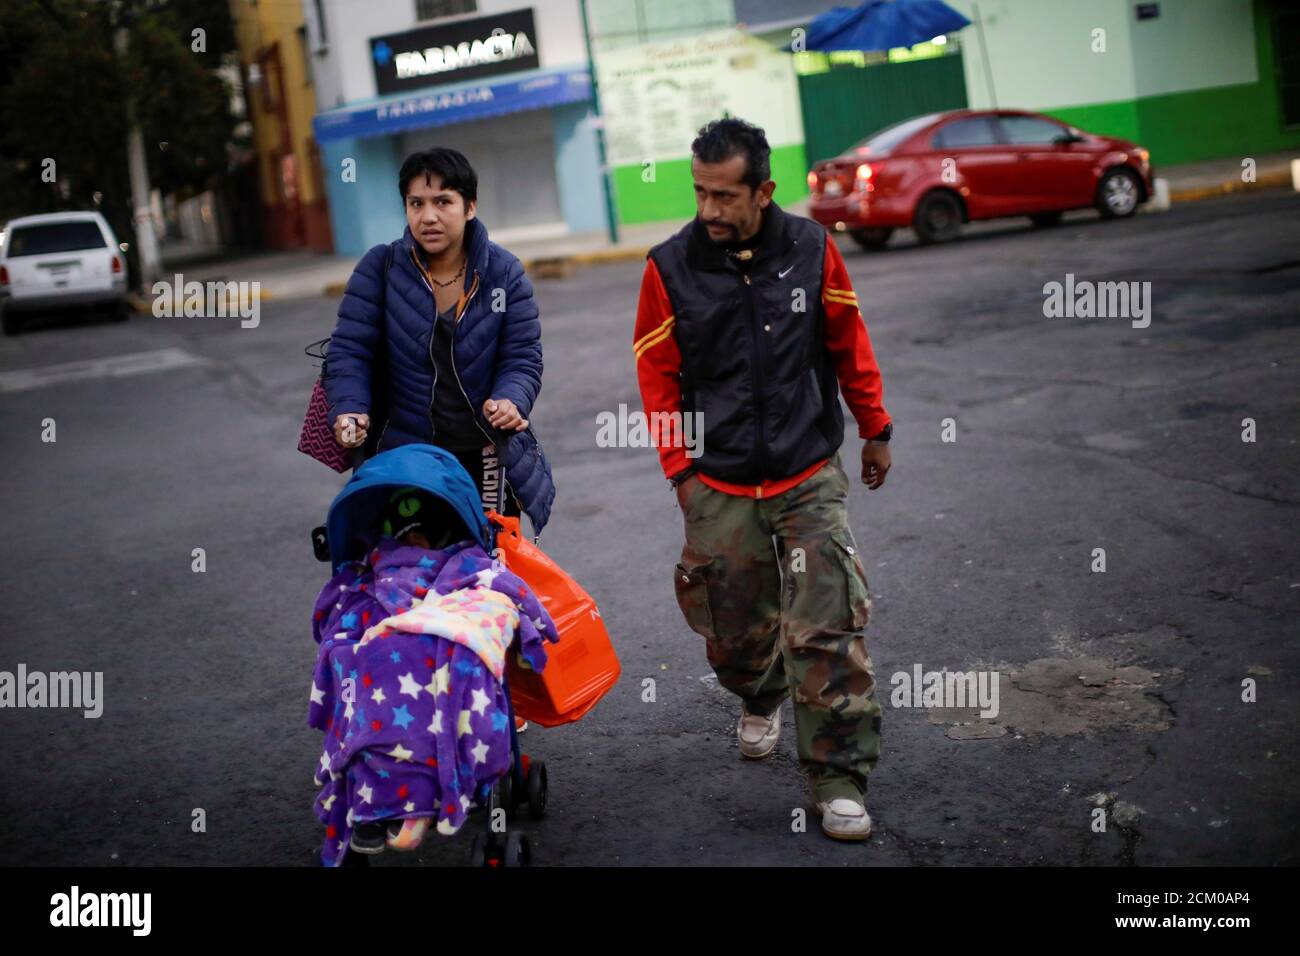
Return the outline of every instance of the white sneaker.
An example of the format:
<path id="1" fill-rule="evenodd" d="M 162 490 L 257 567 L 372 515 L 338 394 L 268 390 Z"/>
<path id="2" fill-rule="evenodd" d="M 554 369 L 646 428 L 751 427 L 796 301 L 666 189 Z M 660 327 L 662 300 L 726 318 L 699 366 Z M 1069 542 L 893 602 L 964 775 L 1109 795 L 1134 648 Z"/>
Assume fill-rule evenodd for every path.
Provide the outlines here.
<path id="1" fill-rule="evenodd" d="M 737 733 L 740 751 L 743 757 L 750 759 L 763 759 L 772 753 L 779 738 L 780 724 L 780 709 L 768 717 L 749 714 L 743 711 L 737 726 Z"/>
<path id="2" fill-rule="evenodd" d="M 816 812 L 821 816 L 823 833 L 835 839 L 850 841 L 866 840 L 872 832 L 872 822 L 863 802 L 849 798 L 836 798 L 829 801 L 816 803 Z"/>

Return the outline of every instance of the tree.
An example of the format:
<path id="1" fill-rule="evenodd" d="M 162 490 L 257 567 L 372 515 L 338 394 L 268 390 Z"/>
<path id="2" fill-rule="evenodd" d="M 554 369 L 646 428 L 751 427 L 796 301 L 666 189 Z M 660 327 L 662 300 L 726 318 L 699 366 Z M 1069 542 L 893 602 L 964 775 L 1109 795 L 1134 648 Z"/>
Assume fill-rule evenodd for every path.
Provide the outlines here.
<path id="1" fill-rule="evenodd" d="M 133 274 L 135 264 L 127 154 L 128 102 L 133 102 L 143 133 L 152 185 L 165 193 L 195 193 L 219 186 L 227 171 L 227 148 L 236 122 L 230 110 L 231 93 L 217 69 L 235 45 L 233 24 L 226 4 L 193 0 L 97 2 L 93 0 L 8 0 L 0 6 L 0 218 L 54 210 L 97 208 L 106 215 L 120 239 L 131 243 Z M 127 56 L 115 56 L 112 35 L 119 24 L 130 30 Z M 42 181 L 48 160 L 53 160 L 58 183 Z"/>

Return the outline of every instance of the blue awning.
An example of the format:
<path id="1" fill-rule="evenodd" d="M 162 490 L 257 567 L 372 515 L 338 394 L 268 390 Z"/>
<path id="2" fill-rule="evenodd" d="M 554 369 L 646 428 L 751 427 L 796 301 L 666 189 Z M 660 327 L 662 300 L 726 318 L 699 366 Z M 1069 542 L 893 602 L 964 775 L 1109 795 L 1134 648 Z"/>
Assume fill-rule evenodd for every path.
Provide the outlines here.
<path id="1" fill-rule="evenodd" d="M 445 125 L 522 111 L 591 100 L 590 76 L 585 67 L 563 71 L 539 73 L 508 81 L 473 83 L 449 89 L 439 88 L 377 101 L 361 106 L 345 107 L 321 113 L 313 118 L 316 141 L 323 142 L 344 138 L 381 136 L 408 130 Z"/>

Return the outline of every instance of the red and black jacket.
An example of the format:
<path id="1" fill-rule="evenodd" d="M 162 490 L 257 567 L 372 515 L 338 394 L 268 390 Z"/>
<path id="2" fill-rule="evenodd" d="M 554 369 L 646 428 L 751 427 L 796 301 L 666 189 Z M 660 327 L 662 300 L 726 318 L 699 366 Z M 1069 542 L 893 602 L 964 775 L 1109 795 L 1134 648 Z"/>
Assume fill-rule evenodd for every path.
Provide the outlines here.
<path id="1" fill-rule="evenodd" d="M 880 372 L 839 250 L 819 223 L 786 213 L 772 202 L 764 212 L 758 248 L 747 275 L 709 236 L 698 218 L 650 250 L 643 278 L 634 341 L 637 374 L 645 409 L 653 424 L 656 412 L 702 412 L 703 453 L 693 460 L 652 427 L 665 475 L 672 477 L 692 465 L 703 475 L 728 483 L 756 486 L 812 471 L 843 443 L 844 419 L 838 399 L 841 387 L 863 438 L 874 437 L 891 421 L 883 405 Z"/>

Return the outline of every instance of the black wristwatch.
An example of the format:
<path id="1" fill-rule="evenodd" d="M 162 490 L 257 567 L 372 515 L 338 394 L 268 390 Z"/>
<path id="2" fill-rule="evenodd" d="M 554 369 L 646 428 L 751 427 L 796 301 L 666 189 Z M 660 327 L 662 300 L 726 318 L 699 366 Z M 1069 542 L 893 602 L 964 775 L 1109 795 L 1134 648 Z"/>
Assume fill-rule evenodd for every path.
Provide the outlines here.
<path id="1" fill-rule="evenodd" d="M 872 442 L 881 443 L 887 443 L 891 440 L 893 432 L 893 427 L 892 422 L 885 426 L 881 432 L 875 436 L 867 440 Z"/>

